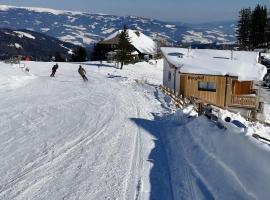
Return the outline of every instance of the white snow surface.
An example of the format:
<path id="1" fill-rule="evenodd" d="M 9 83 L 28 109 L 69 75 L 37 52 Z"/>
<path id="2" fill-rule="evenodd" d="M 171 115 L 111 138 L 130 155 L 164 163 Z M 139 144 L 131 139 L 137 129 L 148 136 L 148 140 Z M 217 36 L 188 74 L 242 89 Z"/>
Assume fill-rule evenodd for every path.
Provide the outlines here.
<path id="1" fill-rule="evenodd" d="M 153 39 L 148 36 L 137 30 L 134 30 L 128 29 L 127 32 L 130 39 L 130 43 L 138 50 L 142 53 L 148 54 L 152 55 L 156 53 L 156 44 L 153 40 Z M 122 32 L 122 30 L 118 30 L 103 40 L 105 41 L 114 38 Z M 139 32 L 139 35 L 136 34 L 136 32 Z"/>
<path id="2" fill-rule="evenodd" d="M 20 31 L 12 31 L 17 34 L 20 38 L 25 37 L 32 39 L 36 39 L 34 36 L 28 33 L 27 33 Z"/>
<path id="3" fill-rule="evenodd" d="M 19 43 L 15 43 L 14 45 L 16 49 L 17 48 L 18 49 L 23 48 Z"/>
<path id="4" fill-rule="evenodd" d="M 42 28 L 40 29 L 42 32 L 46 32 L 50 31 L 50 28 Z"/>
<path id="5" fill-rule="evenodd" d="M 77 71 L 79 63 L 58 63 L 59 67 L 54 78 L 49 77 L 51 67 L 56 63 L 25 62 L 25 66 L 31 69 L 29 73 L 22 70 L 19 65 L 0 64 L 0 181 L 0 199 L 10 200 L 31 199 L 51 200 L 60 199 L 85 199 L 89 200 L 110 199 L 124 200 L 129 199 L 164 199 L 168 200 L 183 199 L 238 199 L 269 199 L 270 171 L 270 147 L 250 137 L 257 125 L 248 123 L 236 115 L 220 110 L 220 119 L 228 115 L 248 125 L 248 133 L 244 133 L 235 128 L 220 129 L 213 123 L 203 116 L 196 118 L 197 113 L 190 106 L 176 112 L 169 97 L 163 95 L 156 86 L 162 83 L 163 63 L 160 59 L 157 64 L 144 62 L 126 66 L 121 70 L 115 69 L 113 64 L 94 62 L 80 63 L 86 69 L 89 82 L 83 82 Z M 260 129 L 266 134 L 267 129 Z"/>
<path id="6" fill-rule="evenodd" d="M 186 32 L 189 34 L 185 34 L 184 33 L 182 42 L 185 43 L 199 42 L 203 44 L 208 44 L 214 42 L 211 40 L 206 36 L 204 36 L 202 32 L 196 32 L 193 30 L 191 30 Z M 213 38 L 216 39 L 216 37 Z"/>
<path id="7" fill-rule="evenodd" d="M 174 25 L 169 24 L 165 25 L 166 28 L 175 29 L 176 26 Z"/>
<path id="8" fill-rule="evenodd" d="M 50 13 L 55 15 L 66 14 L 81 15 L 85 14 L 82 12 L 70 11 L 62 10 L 58 10 L 49 8 L 35 7 L 22 7 L 6 5 L 0 5 L 0 9 L 1 11 L 5 11 L 13 9 L 17 9 L 19 8 L 40 13 Z"/>
<path id="9" fill-rule="evenodd" d="M 239 81 L 251 80 L 255 80 L 257 81 L 262 80 L 267 71 L 266 67 L 258 63 L 257 62 L 258 53 L 256 52 L 234 51 L 232 59 L 231 58 L 231 51 L 227 50 L 220 50 L 198 49 L 193 49 L 191 50 L 184 48 L 162 47 L 161 50 L 165 58 L 172 64 L 179 68 L 181 73 L 201 74 L 216 75 L 224 75 L 237 76 Z M 173 54 L 183 54 L 182 58 Z"/>

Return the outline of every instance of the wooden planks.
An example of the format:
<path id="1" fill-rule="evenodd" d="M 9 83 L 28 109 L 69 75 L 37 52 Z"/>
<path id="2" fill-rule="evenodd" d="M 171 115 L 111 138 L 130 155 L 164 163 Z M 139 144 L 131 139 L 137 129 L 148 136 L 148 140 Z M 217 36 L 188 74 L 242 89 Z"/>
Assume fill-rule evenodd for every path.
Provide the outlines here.
<path id="1" fill-rule="evenodd" d="M 240 82 L 240 81 L 234 80 L 233 83 L 232 87 L 233 85 L 232 93 L 235 95 L 241 95 L 250 94 L 252 92 L 253 82 L 254 81 L 244 81 Z"/>
<path id="2" fill-rule="evenodd" d="M 226 97 L 225 99 L 226 93 L 226 76 L 214 76 L 208 75 L 188 74 L 181 74 L 180 77 L 180 95 L 181 93 L 184 97 L 188 97 L 190 96 L 198 98 L 214 104 L 216 105 L 223 106 L 225 105 Z M 198 85 L 200 81 L 203 82 L 215 83 L 216 87 L 216 91 L 205 91 L 199 90 Z M 231 87 L 227 85 L 228 92 L 230 93 L 231 89 Z M 232 78 L 227 76 L 229 83 Z"/>

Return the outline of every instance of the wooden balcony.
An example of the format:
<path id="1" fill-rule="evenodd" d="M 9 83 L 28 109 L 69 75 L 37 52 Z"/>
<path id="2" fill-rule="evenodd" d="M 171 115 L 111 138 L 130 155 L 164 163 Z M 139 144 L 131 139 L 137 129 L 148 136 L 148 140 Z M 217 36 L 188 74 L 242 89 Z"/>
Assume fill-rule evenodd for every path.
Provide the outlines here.
<path id="1" fill-rule="evenodd" d="M 231 104 L 228 106 L 232 107 L 249 108 L 256 108 L 257 106 L 258 101 L 258 97 L 257 96 L 247 95 L 231 95 Z"/>

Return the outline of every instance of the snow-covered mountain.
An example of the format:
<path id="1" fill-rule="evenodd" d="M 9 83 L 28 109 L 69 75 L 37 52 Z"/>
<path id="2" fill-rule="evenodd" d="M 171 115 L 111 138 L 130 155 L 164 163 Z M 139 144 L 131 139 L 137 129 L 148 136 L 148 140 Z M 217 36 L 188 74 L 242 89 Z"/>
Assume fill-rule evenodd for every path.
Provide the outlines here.
<path id="1" fill-rule="evenodd" d="M 50 56 L 54 55 L 57 52 L 66 57 L 69 57 L 72 53 L 72 49 L 75 49 L 77 46 L 73 44 L 64 42 L 58 39 L 48 36 L 44 34 L 23 29 L 16 30 L 0 28 L 0 59 L 6 59 L 16 55 L 29 56 L 33 57 L 33 59 L 44 60 L 48 60 Z"/>
<path id="2" fill-rule="evenodd" d="M 165 22 L 153 19 L 131 16 L 124 17 L 112 15 L 94 14 L 79 12 L 56 10 L 43 8 L 21 7 L 17 7 L 2 5 L 0 7 L 0 27 L 16 29 L 27 29 L 44 33 L 67 42 L 71 42 L 78 45 L 90 46 L 94 43 L 108 36 L 117 30 L 122 29 L 125 23 L 130 29 L 136 29 L 154 38 L 162 38 L 174 43 L 194 43 L 201 44 L 218 42 L 216 43 L 230 43 L 235 41 L 234 31 L 235 25 L 232 20 L 232 22 L 209 24 L 200 24 L 194 25 L 181 23 Z"/>

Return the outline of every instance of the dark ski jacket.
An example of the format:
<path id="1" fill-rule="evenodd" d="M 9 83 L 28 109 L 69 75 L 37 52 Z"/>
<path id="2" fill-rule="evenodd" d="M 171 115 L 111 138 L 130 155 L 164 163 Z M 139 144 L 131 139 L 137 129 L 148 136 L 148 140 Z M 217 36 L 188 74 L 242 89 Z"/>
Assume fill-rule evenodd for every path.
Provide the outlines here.
<path id="1" fill-rule="evenodd" d="M 56 71 L 58 69 L 58 65 L 57 64 L 52 67 L 52 71 Z"/>
<path id="2" fill-rule="evenodd" d="M 84 76 L 86 73 L 85 69 L 80 66 L 78 70 L 78 73 L 82 76 Z"/>

